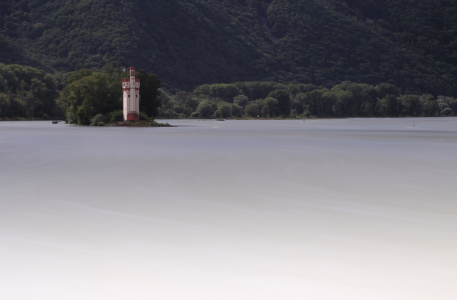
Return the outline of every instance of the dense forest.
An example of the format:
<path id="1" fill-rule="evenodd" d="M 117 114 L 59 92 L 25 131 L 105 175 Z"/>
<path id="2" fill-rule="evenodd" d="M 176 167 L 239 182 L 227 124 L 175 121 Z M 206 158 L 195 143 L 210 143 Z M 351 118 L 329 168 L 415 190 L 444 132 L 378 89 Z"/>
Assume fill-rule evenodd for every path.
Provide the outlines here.
<path id="1" fill-rule="evenodd" d="M 60 94 L 59 89 L 59 81 L 53 75 L 32 67 L 17 65 L 8 65 L 0 64 L 0 118 L 15 118 L 19 117 L 26 118 L 42 118 L 46 119 L 52 116 L 62 116 L 65 111 L 65 106 L 58 98 Z"/>
<path id="2" fill-rule="evenodd" d="M 123 67 L 132 65 L 158 75 L 163 81 L 163 88 L 173 94 L 180 90 L 192 90 L 202 84 L 263 81 L 280 83 L 311 84 L 330 90 L 346 80 L 376 86 L 382 83 L 391 84 L 399 88 L 401 94 L 431 94 L 436 100 L 439 95 L 457 97 L 457 0 L 246 0 L 228 1 L 206 0 L 193 1 L 177 0 L 100 0 L 96 1 L 78 0 L 0 0 L 0 62 L 33 66 L 55 74 L 87 69 L 98 71 L 107 63 L 120 62 Z"/>

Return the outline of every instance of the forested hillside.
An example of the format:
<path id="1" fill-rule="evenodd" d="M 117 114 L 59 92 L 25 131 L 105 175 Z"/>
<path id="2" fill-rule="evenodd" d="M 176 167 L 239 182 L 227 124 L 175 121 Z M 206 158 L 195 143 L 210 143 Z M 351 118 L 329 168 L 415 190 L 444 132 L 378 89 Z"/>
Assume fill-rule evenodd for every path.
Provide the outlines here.
<path id="1" fill-rule="evenodd" d="M 65 107 L 64 105 L 60 106 L 56 103 L 59 93 L 58 81 L 53 75 L 32 67 L 17 65 L 8 65 L 0 64 L 0 119 L 5 117 L 10 118 L 24 117 L 29 118 L 42 118 L 46 119 L 52 116 L 63 116 Z"/>
<path id="2" fill-rule="evenodd" d="M 134 65 L 156 74 L 161 78 L 165 89 L 172 90 L 184 89 L 189 90 L 206 83 L 227 83 L 247 81 L 267 81 L 310 84 L 330 88 L 346 80 L 373 85 L 389 83 L 399 87 L 402 93 L 409 93 L 457 96 L 457 0 L 244 0 L 230 1 L 208 0 L 189 1 L 181 0 L 19 0 L 0 0 L 0 62 L 27 64 L 38 62 L 58 72 L 76 71 L 82 68 L 99 69 L 107 63 L 120 61 L 123 66 Z"/>

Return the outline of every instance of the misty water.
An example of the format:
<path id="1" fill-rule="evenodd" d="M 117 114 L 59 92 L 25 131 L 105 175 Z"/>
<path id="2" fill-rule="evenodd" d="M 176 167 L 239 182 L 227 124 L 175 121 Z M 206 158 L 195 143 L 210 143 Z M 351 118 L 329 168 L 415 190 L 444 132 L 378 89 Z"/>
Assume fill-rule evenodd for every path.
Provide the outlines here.
<path id="1" fill-rule="evenodd" d="M 171 299 L 175 300 L 226 299 L 358 299 L 457 299 L 457 118 L 407 118 L 399 119 L 290 120 L 284 121 L 229 121 L 167 120 L 174 128 L 126 128 L 84 127 L 46 122 L 0 122 L 0 299 L 69 300 Z"/>

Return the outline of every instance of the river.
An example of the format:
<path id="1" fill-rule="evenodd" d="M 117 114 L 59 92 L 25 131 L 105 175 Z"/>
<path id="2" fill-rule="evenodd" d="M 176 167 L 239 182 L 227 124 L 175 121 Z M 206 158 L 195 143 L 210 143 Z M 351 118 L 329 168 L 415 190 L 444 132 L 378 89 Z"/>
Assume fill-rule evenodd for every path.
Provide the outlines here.
<path id="1" fill-rule="evenodd" d="M 350 299 L 457 300 L 457 118 L 403 118 L 389 119 L 207 121 L 191 120 L 167 120 L 174 128 L 127 128 L 85 127 L 47 122 L 0 122 L 0 299 L 69 300 L 161 299 L 166 300 Z"/>

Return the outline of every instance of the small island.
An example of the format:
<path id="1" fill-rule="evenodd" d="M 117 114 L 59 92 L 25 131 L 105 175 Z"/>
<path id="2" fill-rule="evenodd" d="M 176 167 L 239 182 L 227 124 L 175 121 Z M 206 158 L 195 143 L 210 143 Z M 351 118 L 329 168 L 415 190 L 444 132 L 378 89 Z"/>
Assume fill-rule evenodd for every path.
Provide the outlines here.
<path id="1" fill-rule="evenodd" d="M 173 126 L 168 123 L 158 123 L 154 121 L 140 121 L 136 122 L 126 121 L 117 121 L 119 122 L 110 123 L 105 125 L 105 126 L 110 127 L 175 127 L 177 126 Z"/>

